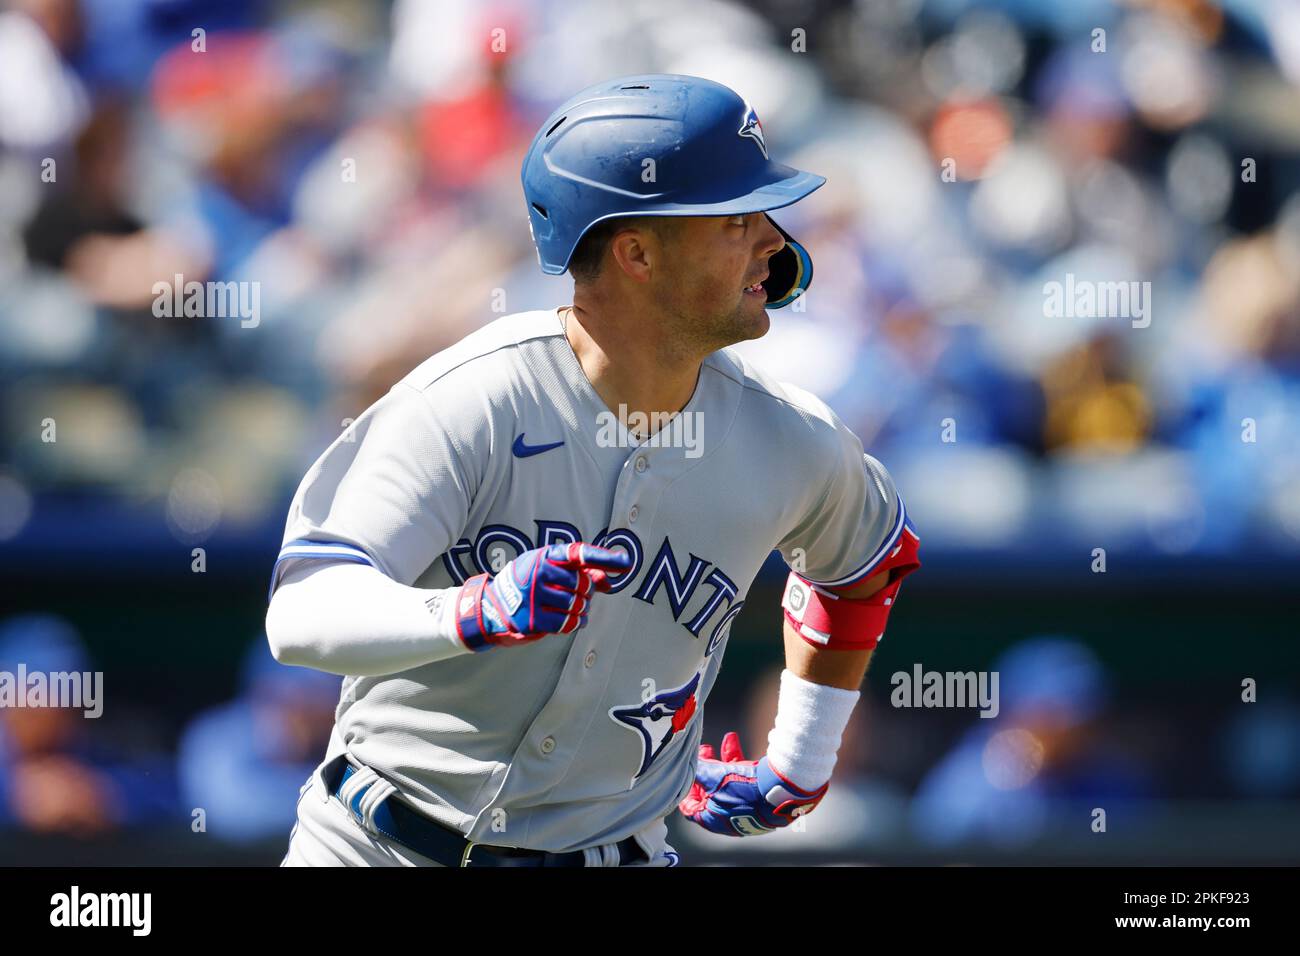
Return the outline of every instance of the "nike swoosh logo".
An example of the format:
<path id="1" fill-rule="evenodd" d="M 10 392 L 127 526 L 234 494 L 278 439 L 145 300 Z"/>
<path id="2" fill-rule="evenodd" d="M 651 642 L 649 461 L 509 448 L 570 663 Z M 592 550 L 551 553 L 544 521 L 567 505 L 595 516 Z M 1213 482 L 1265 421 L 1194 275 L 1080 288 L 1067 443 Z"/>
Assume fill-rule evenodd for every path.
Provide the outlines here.
<path id="1" fill-rule="evenodd" d="M 520 434 L 515 440 L 513 444 L 512 449 L 514 456 L 518 458 L 524 458 L 539 454 L 561 446 L 565 443 L 563 440 L 548 444 L 532 445 L 527 445 L 524 441 L 524 434 Z"/>

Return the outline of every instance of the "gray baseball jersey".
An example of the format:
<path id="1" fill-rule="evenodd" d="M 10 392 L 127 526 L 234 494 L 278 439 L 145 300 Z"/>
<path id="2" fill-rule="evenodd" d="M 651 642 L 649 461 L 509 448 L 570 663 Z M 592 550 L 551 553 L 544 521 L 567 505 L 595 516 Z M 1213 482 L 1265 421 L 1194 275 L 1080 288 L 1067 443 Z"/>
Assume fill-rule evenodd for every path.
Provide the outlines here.
<path id="1" fill-rule="evenodd" d="M 427 360 L 360 416 L 308 471 L 293 500 L 272 588 L 292 561 L 341 560 L 367 562 L 400 584 L 449 589 L 532 548 L 577 540 L 628 550 L 635 564 L 592 600 L 587 627 L 520 646 L 462 655 L 383 677 L 346 677 L 328 758 L 345 749 L 392 781 L 416 807 L 477 842 L 554 851 L 577 850 L 634 836 L 657 853 L 663 848 L 666 817 L 691 788 L 706 699 L 717 676 L 730 627 L 758 570 L 774 548 L 808 580 L 839 586 L 863 579 L 894 549 L 908 518 L 888 474 L 822 401 L 802 390 L 770 380 L 729 348 L 705 360 L 693 396 L 680 415 L 646 442 L 631 439 L 588 381 L 565 335 L 558 309 L 504 316 Z M 782 616 L 772 605 L 772 646 L 779 654 Z"/>

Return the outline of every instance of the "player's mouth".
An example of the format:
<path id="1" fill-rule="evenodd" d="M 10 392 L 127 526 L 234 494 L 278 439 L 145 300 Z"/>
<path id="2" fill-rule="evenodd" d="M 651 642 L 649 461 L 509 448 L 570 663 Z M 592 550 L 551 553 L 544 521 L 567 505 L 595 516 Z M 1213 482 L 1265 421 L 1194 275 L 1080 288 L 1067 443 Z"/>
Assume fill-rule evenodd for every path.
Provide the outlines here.
<path id="1" fill-rule="evenodd" d="M 744 287 L 743 291 L 746 295 L 755 296 L 762 296 L 765 300 L 767 295 L 766 290 L 762 287 L 762 283 L 768 279 L 766 275 L 756 282 L 749 286 Z"/>

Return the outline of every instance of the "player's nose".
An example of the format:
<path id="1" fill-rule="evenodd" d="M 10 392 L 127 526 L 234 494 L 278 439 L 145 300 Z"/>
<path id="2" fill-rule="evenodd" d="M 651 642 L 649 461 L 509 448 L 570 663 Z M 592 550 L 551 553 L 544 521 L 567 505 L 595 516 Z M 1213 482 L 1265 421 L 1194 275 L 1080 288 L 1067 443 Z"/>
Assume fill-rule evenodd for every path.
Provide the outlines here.
<path id="1" fill-rule="evenodd" d="M 758 255 L 765 260 L 779 252 L 783 249 L 786 243 L 785 238 L 769 217 L 765 214 L 758 214 L 761 216 L 760 233 L 757 239 L 758 245 Z"/>

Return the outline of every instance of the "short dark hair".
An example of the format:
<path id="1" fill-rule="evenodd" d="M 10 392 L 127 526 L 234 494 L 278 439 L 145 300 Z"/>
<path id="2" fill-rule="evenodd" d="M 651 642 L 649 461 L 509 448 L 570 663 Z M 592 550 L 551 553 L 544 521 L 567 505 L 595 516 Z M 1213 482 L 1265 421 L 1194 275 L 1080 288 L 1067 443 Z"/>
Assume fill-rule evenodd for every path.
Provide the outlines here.
<path id="1" fill-rule="evenodd" d="M 570 258 L 567 270 L 575 281 L 593 281 L 599 277 L 604 256 L 610 241 L 618 231 L 631 227 L 648 228 L 662 238 L 665 234 L 663 217 L 653 216 L 626 216 L 603 220 L 595 225 L 583 235 Z"/>

